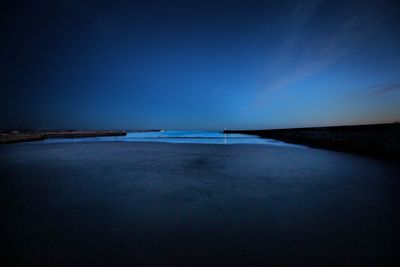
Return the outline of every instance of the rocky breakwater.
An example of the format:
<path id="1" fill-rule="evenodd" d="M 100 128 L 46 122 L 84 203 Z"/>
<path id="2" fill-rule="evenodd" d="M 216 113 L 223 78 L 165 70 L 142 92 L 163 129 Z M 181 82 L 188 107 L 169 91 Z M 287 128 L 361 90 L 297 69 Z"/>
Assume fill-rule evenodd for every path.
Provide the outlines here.
<path id="1" fill-rule="evenodd" d="M 343 126 L 317 127 L 282 129 L 260 130 L 225 130 L 224 133 L 237 133 L 257 135 L 262 137 L 274 139 L 292 143 L 307 145 L 311 147 L 322 148 L 358 153 L 388 158 L 400 159 L 400 123 L 391 123 L 389 124 L 379 124 L 365 125 Z"/>
<path id="2" fill-rule="evenodd" d="M 81 138 L 90 137 L 113 136 L 123 136 L 127 134 L 126 131 L 120 130 L 106 130 L 84 131 L 70 130 L 64 131 L 56 131 L 26 132 L 12 131 L 4 132 L 0 133 L 0 144 L 6 144 L 23 142 L 43 140 L 49 138 Z"/>

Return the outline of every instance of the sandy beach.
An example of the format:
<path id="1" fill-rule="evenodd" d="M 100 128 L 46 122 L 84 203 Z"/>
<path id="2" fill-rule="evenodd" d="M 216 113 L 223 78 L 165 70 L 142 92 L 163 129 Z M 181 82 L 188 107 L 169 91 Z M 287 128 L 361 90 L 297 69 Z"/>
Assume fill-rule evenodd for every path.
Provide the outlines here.
<path id="1" fill-rule="evenodd" d="M 50 144 L 28 143 L 0 146 L 0 163 L 3 241 L 6 245 L 6 260 L 17 265 L 44 266 L 132 265 L 149 266 L 182 265 L 191 266 L 244 265 L 249 266 L 270 264 L 275 266 L 312 265 L 320 266 L 335 265 L 382 266 L 398 260 L 400 211 L 399 190 L 400 186 L 399 167 L 394 163 L 362 156 L 310 148 L 261 145 L 216 145 L 194 144 L 94 142 Z"/>

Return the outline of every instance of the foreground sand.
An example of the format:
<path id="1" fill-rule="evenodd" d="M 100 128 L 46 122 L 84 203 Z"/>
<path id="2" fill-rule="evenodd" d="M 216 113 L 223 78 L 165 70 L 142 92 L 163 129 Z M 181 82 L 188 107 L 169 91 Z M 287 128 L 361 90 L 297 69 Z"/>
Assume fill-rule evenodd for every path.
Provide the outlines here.
<path id="1" fill-rule="evenodd" d="M 46 144 L 24 143 L 0 147 L 0 161 L 3 240 L 6 244 L 5 256 L 16 265 L 44 266 L 99 265 L 128 266 L 133 264 L 154 266 L 177 265 L 243 265 L 319 266 L 336 265 L 381 266 L 397 260 L 400 243 L 398 226 L 400 221 L 399 168 L 393 163 L 344 153 L 297 147 L 277 147 L 265 145 L 221 145 L 106 142 L 102 143 L 80 143 Z"/>

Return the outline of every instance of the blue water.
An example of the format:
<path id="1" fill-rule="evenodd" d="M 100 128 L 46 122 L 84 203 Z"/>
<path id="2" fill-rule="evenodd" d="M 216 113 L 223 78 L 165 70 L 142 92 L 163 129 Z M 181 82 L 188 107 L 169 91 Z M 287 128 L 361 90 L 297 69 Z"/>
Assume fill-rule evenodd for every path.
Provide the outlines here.
<path id="1" fill-rule="evenodd" d="M 66 139 L 62 138 L 52 139 L 47 139 L 40 142 L 47 143 L 81 142 L 115 141 L 130 142 L 154 142 L 177 143 L 187 143 L 210 144 L 264 144 L 282 146 L 297 146 L 295 145 L 271 139 L 262 138 L 253 135 L 239 134 L 226 134 L 219 132 L 197 131 L 164 131 L 160 132 L 130 132 L 125 136 L 114 136 L 86 138 L 76 138 Z"/>
<path id="2" fill-rule="evenodd" d="M 17 266 L 191 266 L 397 266 L 400 245 L 400 181 L 398 164 L 368 157 L 326 150 L 267 145 L 212 145 L 130 142 L 87 142 L 81 143 L 40 144 L 24 143 L 0 146 L 0 201 L 2 205 L 2 240 L 7 246 L 2 251 L 8 261 Z M 166 132 L 131 134 L 121 140 L 150 140 L 224 142 L 225 136 L 213 133 L 190 133 Z M 255 137 L 234 135 L 225 137 L 227 142 L 271 142 Z"/>

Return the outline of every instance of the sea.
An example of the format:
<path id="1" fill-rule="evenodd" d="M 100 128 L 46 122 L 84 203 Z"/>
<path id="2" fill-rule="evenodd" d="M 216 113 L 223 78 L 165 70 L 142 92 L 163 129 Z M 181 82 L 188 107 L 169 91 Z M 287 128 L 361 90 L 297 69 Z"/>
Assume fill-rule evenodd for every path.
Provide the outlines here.
<path id="1" fill-rule="evenodd" d="M 293 145 L 256 136 L 202 131 L 165 131 L 161 132 L 129 132 L 126 136 L 67 139 L 53 139 L 0 146 L 0 202 L 2 206 L 0 235 L 4 244 L 3 261 L 15 266 L 400 266 L 400 166 L 395 162 L 354 154 Z"/>
<path id="2" fill-rule="evenodd" d="M 301 146 L 290 144 L 276 140 L 264 138 L 255 135 L 237 134 L 228 134 L 220 132 L 206 131 L 155 131 L 153 132 L 128 132 L 126 136 L 114 136 L 96 137 L 74 138 L 51 138 L 38 142 L 49 143 L 84 142 L 119 141 L 120 142 L 152 142 L 175 143 L 211 144 L 224 144 L 228 145 L 233 144 L 264 144 L 278 146 Z"/>

